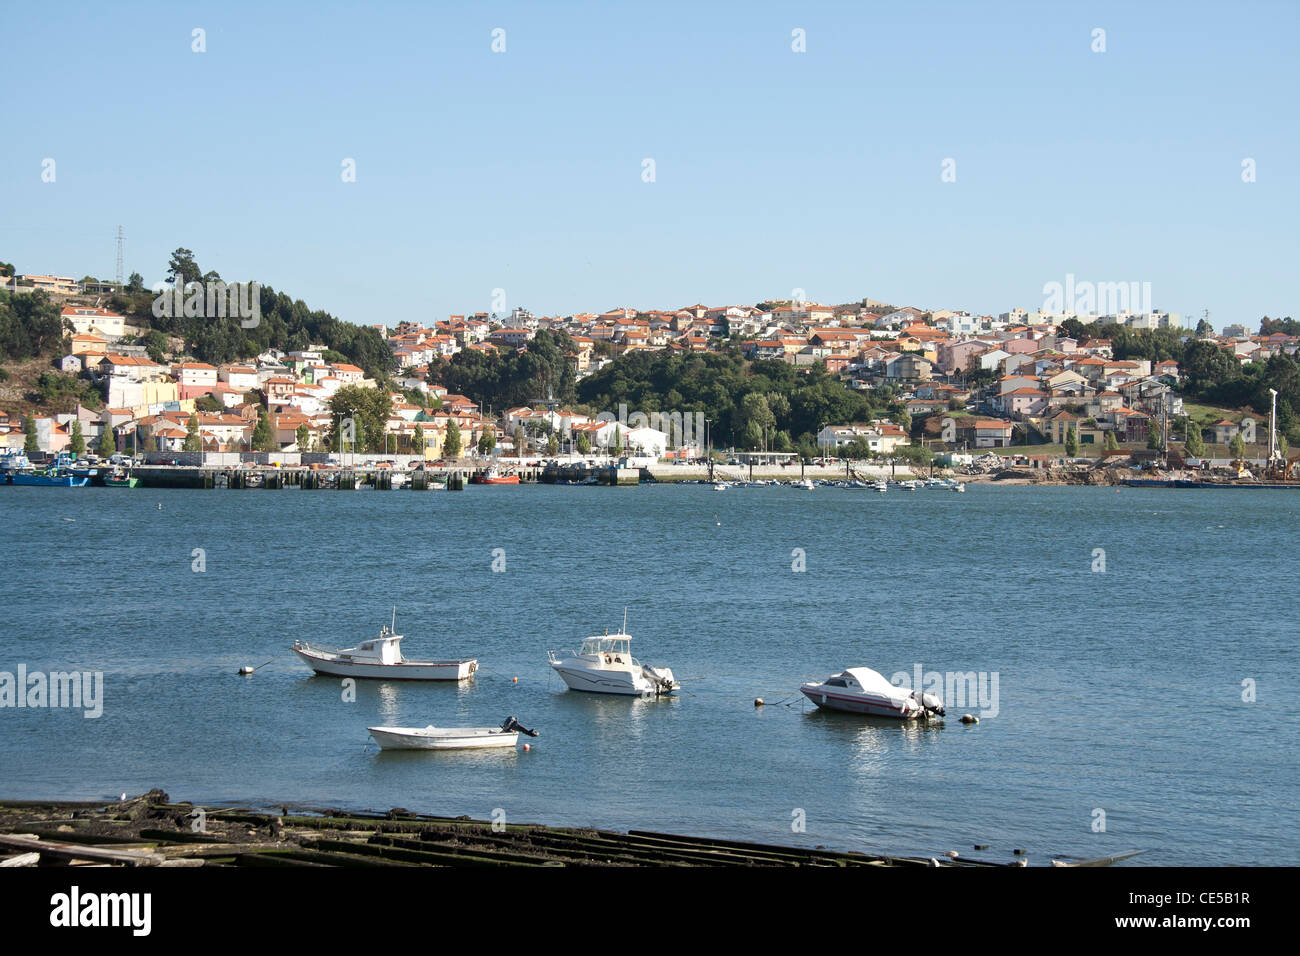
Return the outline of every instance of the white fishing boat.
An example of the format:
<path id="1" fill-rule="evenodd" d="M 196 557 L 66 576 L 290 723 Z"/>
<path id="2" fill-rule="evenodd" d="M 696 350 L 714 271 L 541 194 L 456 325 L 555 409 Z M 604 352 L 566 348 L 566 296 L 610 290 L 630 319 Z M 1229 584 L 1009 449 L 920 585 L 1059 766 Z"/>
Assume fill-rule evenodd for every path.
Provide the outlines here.
<path id="1" fill-rule="evenodd" d="M 472 677 L 477 669 L 477 659 L 408 660 L 401 654 L 400 643 L 403 638 L 385 625 L 377 637 L 348 648 L 340 648 L 298 640 L 290 648 L 317 673 L 331 676 L 393 680 L 430 680 L 459 681 Z"/>
<path id="2" fill-rule="evenodd" d="M 714 490 L 718 492 L 725 491 L 728 486 L 726 483 L 715 483 L 714 486 Z"/>
<path id="3" fill-rule="evenodd" d="M 583 641 L 578 651 L 547 652 L 550 664 L 570 689 L 591 692 L 653 697 L 669 694 L 680 688 L 670 669 L 643 665 L 630 654 L 630 635 L 622 632 L 589 637 Z"/>
<path id="4" fill-rule="evenodd" d="M 892 684 L 876 671 L 863 667 L 849 668 L 818 683 L 805 683 L 799 690 L 820 708 L 863 714 L 904 719 L 946 715 L 941 699 L 918 690 L 910 692 Z"/>
<path id="5" fill-rule="evenodd" d="M 952 486 L 952 491 L 959 493 L 963 493 L 966 491 L 966 487 L 964 483 L 959 482 L 955 482 Z"/>
<path id="6" fill-rule="evenodd" d="M 520 733 L 535 737 L 540 732 L 525 728 L 513 717 L 509 717 L 500 728 L 441 728 L 430 725 L 424 728 L 382 727 L 368 727 L 370 735 L 382 749 L 426 750 L 478 749 L 515 747 Z"/>
<path id="7" fill-rule="evenodd" d="M 810 478 L 804 478 L 804 479 L 796 483 L 795 487 L 802 490 L 815 490 L 815 486 Z"/>
<path id="8" fill-rule="evenodd" d="M 885 493 L 888 489 L 888 482 L 882 478 L 875 482 L 872 486 L 875 491 L 879 493 Z"/>

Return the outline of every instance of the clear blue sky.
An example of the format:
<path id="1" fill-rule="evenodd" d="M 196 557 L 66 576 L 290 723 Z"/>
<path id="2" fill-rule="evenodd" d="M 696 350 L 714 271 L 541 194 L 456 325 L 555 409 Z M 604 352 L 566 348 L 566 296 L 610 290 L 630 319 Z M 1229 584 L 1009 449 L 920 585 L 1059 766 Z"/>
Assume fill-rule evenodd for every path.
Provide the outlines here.
<path id="1" fill-rule="evenodd" d="M 126 270 L 160 281 L 171 249 L 184 245 L 229 281 L 262 280 L 355 323 L 389 322 L 493 309 L 493 289 L 536 313 L 754 302 L 799 290 L 828 304 L 868 296 L 901 304 L 989 312 L 1041 306 L 1046 281 L 1150 281 L 1154 306 L 1194 317 L 1208 307 L 1214 325 L 1300 312 L 1296 302 L 1300 3 L 425 3 L 360 5 L 264 2 L 252 4 L 9 4 L 0 67 L 8 114 L 0 135 L 0 257 L 23 271 L 113 277 L 117 224 L 126 231 Z M 193 28 L 206 30 L 206 53 L 191 52 Z M 1241 161 L 1255 159 L 1257 182 L 1242 183 Z M 341 182 L 343 159 L 356 160 L 356 183 Z M 956 183 L 941 182 L 943 159 L 956 160 Z M 791 52 L 793 29 L 806 31 L 806 53 Z M 506 30 L 506 53 L 492 53 L 492 32 Z M 43 159 L 55 159 L 55 183 L 41 182 Z M 1096 27 L 1106 30 L 1106 53 L 1091 52 Z M 656 182 L 642 182 L 642 159 L 655 160 Z"/>

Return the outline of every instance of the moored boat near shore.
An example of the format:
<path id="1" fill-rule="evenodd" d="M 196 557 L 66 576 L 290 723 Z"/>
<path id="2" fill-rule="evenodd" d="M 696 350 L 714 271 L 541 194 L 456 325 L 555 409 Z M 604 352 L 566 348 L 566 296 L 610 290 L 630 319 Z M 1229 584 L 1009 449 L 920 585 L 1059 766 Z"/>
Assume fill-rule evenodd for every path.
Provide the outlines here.
<path id="1" fill-rule="evenodd" d="M 578 651 L 548 652 L 550 665 L 570 689 L 581 691 L 647 697 L 669 695 L 680 688 L 670 669 L 643 665 L 630 654 L 630 636 L 621 632 L 589 637 L 583 641 Z"/>
<path id="2" fill-rule="evenodd" d="M 946 715 L 943 703 L 938 698 L 920 691 L 909 692 L 892 684 L 879 673 L 867 667 L 854 667 L 816 683 L 805 683 L 799 690 L 818 707 L 860 714 L 905 719 Z"/>
<path id="3" fill-rule="evenodd" d="M 296 640 L 291 649 L 296 654 L 317 673 L 332 676 L 394 680 L 426 680 L 461 681 L 473 676 L 478 668 L 477 659 L 453 659 L 422 661 L 404 659 L 400 647 L 401 637 L 385 625 L 377 637 L 348 648 L 339 648 Z"/>
<path id="4" fill-rule="evenodd" d="M 540 732 L 523 727 L 512 715 L 498 728 L 440 728 L 432 725 L 422 728 L 409 728 L 386 726 L 368 728 L 370 735 L 382 749 L 419 750 L 437 750 L 511 748 L 516 746 L 520 732 L 535 738 Z"/>

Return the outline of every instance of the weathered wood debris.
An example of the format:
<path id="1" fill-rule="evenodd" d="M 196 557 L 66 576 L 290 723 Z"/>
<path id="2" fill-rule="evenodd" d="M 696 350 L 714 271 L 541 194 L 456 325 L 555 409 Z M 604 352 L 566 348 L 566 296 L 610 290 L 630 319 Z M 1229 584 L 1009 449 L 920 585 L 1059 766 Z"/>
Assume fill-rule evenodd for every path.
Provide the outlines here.
<path id="1" fill-rule="evenodd" d="M 531 824 L 508 824 L 416 814 L 400 808 L 381 813 L 283 807 L 278 811 L 173 803 L 165 792 L 156 789 L 132 799 L 109 803 L 16 801 L 0 802 L 0 866 L 279 866 L 283 867 L 400 866 L 717 866 L 774 867 L 929 866 L 933 860 L 782 846 L 634 830 L 628 833 L 586 828 L 563 828 Z M 945 861 L 944 866 L 996 866 L 1004 864 L 962 858 Z"/>

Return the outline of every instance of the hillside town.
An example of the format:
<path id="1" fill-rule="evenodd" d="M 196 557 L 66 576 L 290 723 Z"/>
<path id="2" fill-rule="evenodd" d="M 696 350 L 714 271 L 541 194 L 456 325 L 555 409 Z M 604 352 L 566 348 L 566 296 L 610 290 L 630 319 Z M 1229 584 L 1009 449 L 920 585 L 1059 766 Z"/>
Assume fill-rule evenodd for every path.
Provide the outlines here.
<path id="1" fill-rule="evenodd" d="M 524 350 L 539 332 L 563 333 L 573 343 L 568 358 L 577 381 L 634 352 L 738 352 L 750 360 L 776 360 L 798 368 L 819 366 L 852 389 L 869 393 L 887 387 L 907 414 L 899 421 L 826 422 L 816 436 L 817 447 L 830 456 L 849 444 L 883 456 L 915 443 L 939 451 L 1003 448 L 1023 444 L 1073 445 L 1085 454 L 1146 442 L 1157 423 L 1184 416 L 1178 362 L 1114 358 L 1110 340 L 1076 333 L 1115 325 L 1133 330 L 1182 329 L 1181 316 L 1155 311 L 1105 314 L 1011 310 L 997 316 L 890 306 L 870 300 L 836 308 L 797 300 L 721 306 L 692 305 L 672 310 L 614 309 L 606 312 L 540 317 L 518 307 L 506 316 L 482 313 L 449 316 L 446 320 L 373 325 L 392 352 L 394 373 L 382 384 L 320 345 L 289 351 L 270 349 L 245 361 L 211 365 L 184 354 L 182 340 L 171 340 L 175 352 L 161 357 L 139 341 L 150 330 L 101 305 L 103 288 L 56 275 L 16 275 L 7 279 L 5 289 L 15 295 L 40 289 L 61 304 L 66 347 L 57 369 L 103 396 L 102 406 L 22 417 L 0 410 L 0 448 L 23 449 L 58 454 L 76 444 L 163 453 L 338 450 L 331 400 L 342 387 L 385 388 L 390 404 L 384 428 L 384 451 L 442 459 L 451 433 L 455 451 L 476 449 L 505 457 L 572 451 L 624 451 L 655 458 L 701 456 L 706 436 L 609 419 L 613 417 L 544 402 L 492 410 L 431 381 L 432 364 L 465 351 Z M 1276 353 L 1295 354 L 1300 336 L 1252 334 L 1239 324 L 1216 333 L 1203 322 L 1197 337 L 1244 362 L 1265 362 Z M 1226 417 L 1212 424 L 1204 439 L 1228 446 L 1244 425 Z"/>

